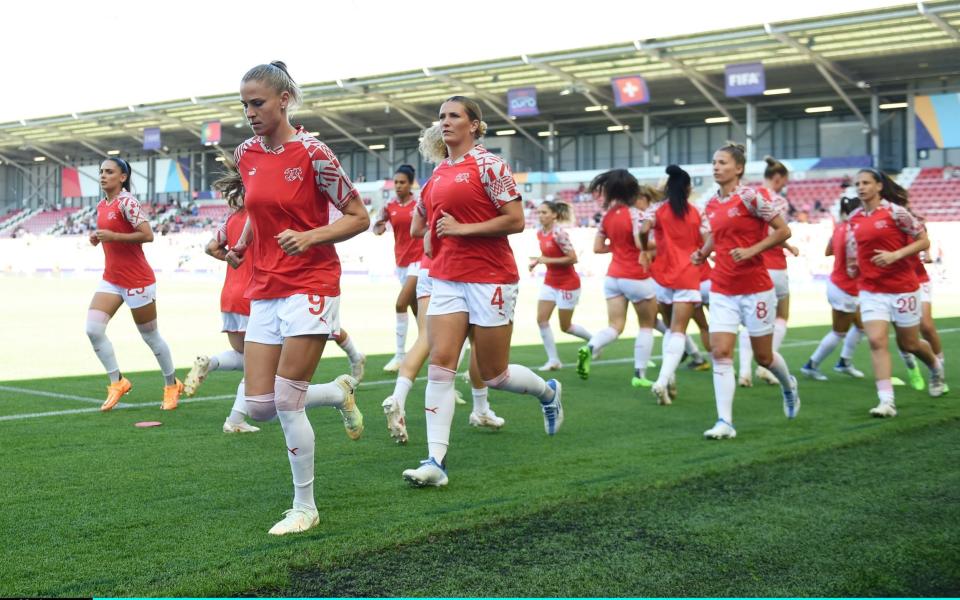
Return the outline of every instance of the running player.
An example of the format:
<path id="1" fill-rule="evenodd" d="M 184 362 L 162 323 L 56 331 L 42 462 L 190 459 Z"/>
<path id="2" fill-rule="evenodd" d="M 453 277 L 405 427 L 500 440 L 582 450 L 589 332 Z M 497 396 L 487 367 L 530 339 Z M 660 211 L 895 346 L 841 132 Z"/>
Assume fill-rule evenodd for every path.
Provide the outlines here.
<path id="1" fill-rule="evenodd" d="M 625 327 L 628 303 L 633 305 L 638 318 L 639 328 L 634 347 L 634 375 L 631 382 L 634 387 L 650 387 L 654 383 L 644 377 L 653 346 L 653 330 L 657 309 L 654 283 L 647 268 L 640 261 L 641 247 L 640 230 L 644 212 L 657 197 L 657 192 L 647 186 L 641 187 L 634 176 L 624 169 L 615 169 L 596 176 L 589 186 L 590 193 L 602 195 L 605 213 L 598 229 L 594 244 L 594 253 L 612 253 L 604 284 L 608 318 L 608 327 L 595 332 L 587 344 L 578 349 L 577 373 L 583 379 L 589 378 L 591 361 L 598 356 L 603 347 L 617 339 Z"/>
<path id="2" fill-rule="evenodd" d="M 930 371 L 928 394 L 933 397 L 943 395 L 945 386 L 943 368 L 928 342 L 919 338 L 919 326 L 921 319 L 920 284 L 914 267 L 909 260 L 899 265 L 895 264 L 928 248 L 929 242 L 922 222 L 907 210 L 907 192 L 882 172 L 869 168 L 859 170 L 856 180 L 857 193 L 863 206 L 851 212 L 846 252 L 848 274 L 858 281 L 861 315 L 870 346 L 879 402 L 869 413 L 877 417 L 895 417 L 897 413 L 891 377 L 891 367 L 888 346 L 888 327 L 892 320 L 900 350 L 914 355 L 926 364 Z"/>
<path id="3" fill-rule="evenodd" d="M 373 227 L 373 232 L 377 235 L 382 235 L 386 230 L 386 225 L 389 221 L 393 231 L 396 272 L 402 286 L 395 303 L 396 325 L 396 354 L 382 369 L 388 372 L 397 372 L 405 354 L 408 325 L 407 309 L 410 308 L 416 319 L 418 307 L 415 294 L 419 269 L 418 264 L 423 252 L 422 240 L 412 238 L 410 234 L 410 224 L 417 199 L 412 192 L 412 187 L 415 181 L 415 169 L 410 165 L 405 164 L 398 167 L 394 177 L 394 185 L 396 196 L 383 206 Z"/>
<path id="4" fill-rule="evenodd" d="M 157 358 L 164 381 L 162 410 L 176 409 L 184 386 L 176 377 L 173 360 L 168 346 L 158 331 L 155 276 L 143 253 L 142 244 L 152 242 L 154 237 L 151 227 L 137 200 L 131 193 L 131 168 L 127 161 L 119 157 L 109 157 L 100 166 L 100 184 L 105 196 L 97 205 L 97 228 L 89 237 L 90 243 L 95 246 L 102 243 L 105 259 L 103 278 L 97 287 L 87 313 L 86 332 L 96 354 L 106 370 L 111 382 L 107 389 L 107 397 L 100 410 L 109 412 L 132 387 L 132 383 L 121 374 L 112 344 L 106 335 L 106 329 L 109 322 L 123 303 L 128 305 L 140 335 Z"/>
<path id="5" fill-rule="evenodd" d="M 751 337 L 752 348 L 758 364 L 765 366 L 776 376 L 781 385 L 784 412 L 787 418 L 794 418 L 799 411 L 800 403 L 796 380 L 790 373 L 782 356 L 771 348 L 776 298 L 773 284 L 760 256 L 763 251 L 781 244 L 789 238 L 790 231 L 770 197 L 740 183 L 746 164 L 745 149 L 742 145 L 729 142 L 713 154 L 713 175 L 719 187 L 718 194 L 708 202 L 706 211 L 711 233 L 705 245 L 693 254 L 691 261 L 698 265 L 715 249 L 715 266 L 711 274 L 710 309 L 711 344 L 714 358 L 714 383 L 718 421 L 703 434 L 708 440 L 736 437 L 732 416 L 735 383 L 732 355 L 739 325 L 745 325 Z"/>
<path id="6" fill-rule="evenodd" d="M 280 61 L 253 67 L 243 76 L 240 93 L 246 117 L 255 135 L 238 146 L 234 155 L 245 187 L 245 203 L 253 238 L 249 248 L 255 258 L 251 280 L 246 293 L 251 300 L 251 312 L 245 340 L 245 399 L 249 416 L 258 422 L 278 417 L 284 433 L 294 484 L 293 506 L 268 533 L 280 535 L 308 530 L 319 522 L 314 497 L 314 433 L 303 408 L 315 405 L 334 405 L 340 409 L 349 433 L 358 438 L 362 429 L 362 417 L 355 405 L 353 377 L 340 376 L 335 383 L 309 387 L 327 339 L 339 331 L 340 265 L 334 245 L 367 230 L 370 219 L 358 193 L 328 146 L 289 123 L 289 114 L 301 103 L 301 91 Z M 246 239 L 242 234 L 240 243 L 227 257 L 232 264 L 242 264 Z M 344 216 L 330 224 L 329 220 L 329 204 L 333 204 Z"/>
<path id="7" fill-rule="evenodd" d="M 580 325 L 572 323 L 572 316 L 580 296 L 580 279 L 574 266 L 578 259 L 568 234 L 559 224 L 570 220 L 571 210 L 569 204 L 546 200 L 537 207 L 539 223 L 537 234 L 541 255 L 530 259 L 529 268 L 531 272 L 540 264 L 546 265 L 546 275 L 540 290 L 537 309 L 537 319 L 541 337 L 547 354 L 547 361 L 539 371 L 559 370 L 562 366 L 549 321 L 555 307 L 557 307 L 561 327 L 563 331 L 587 341 L 591 338 L 590 332 Z"/>
<path id="8" fill-rule="evenodd" d="M 433 172 L 427 194 L 422 194 L 417 213 L 426 223 L 431 237 L 433 290 L 428 311 L 428 333 L 431 353 L 425 401 L 429 457 L 416 468 L 403 471 L 403 477 L 417 487 L 447 485 L 446 458 L 454 409 L 454 383 L 456 363 L 465 339 L 472 333 L 472 346 L 482 378 L 488 387 L 535 396 L 541 404 L 547 435 L 554 435 L 562 425 L 561 384 L 552 378 L 548 383 L 523 365 L 508 364 L 512 326 L 519 276 L 507 236 L 524 229 L 524 213 L 512 174 L 505 161 L 476 143 L 486 130 L 478 103 L 468 98 L 454 95 L 441 105 L 439 119 L 448 157 Z"/>
<path id="9" fill-rule="evenodd" d="M 932 287 L 930 278 L 924 263 L 930 262 L 928 253 L 924 251 L 918 255 L 915 264 L 920 284 L 920 296 L 922 311 L 920 330 L 922 336 L 930 344 L 933 351 L 943 366 L 945 359 L 939 334 L 932 316 Z M 949 391 L 945 384 L 945 392 Z"/>

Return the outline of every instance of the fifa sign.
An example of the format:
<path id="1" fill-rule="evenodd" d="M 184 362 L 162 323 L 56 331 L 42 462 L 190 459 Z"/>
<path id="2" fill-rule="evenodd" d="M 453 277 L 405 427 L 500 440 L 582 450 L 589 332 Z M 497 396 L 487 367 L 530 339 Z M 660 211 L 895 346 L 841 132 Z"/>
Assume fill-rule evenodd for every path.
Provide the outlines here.
<path id="1" fill-rule="evenodd" d="M 765 75 L 763 63 L 746 63 L 748 64 L 726 65 L 725 70 L 725 89 L 727 97 L 734 97 L 760 95 L 765 91 Z"/>
<path id="2" fill-rule="evenodd" d="M 507 95 L 508 115 L 514 117 L 537 116 L 539 112 L 537 104 L 537 94 L 535 86 L 534 87 L 518 88 L 508 90 Z"/>

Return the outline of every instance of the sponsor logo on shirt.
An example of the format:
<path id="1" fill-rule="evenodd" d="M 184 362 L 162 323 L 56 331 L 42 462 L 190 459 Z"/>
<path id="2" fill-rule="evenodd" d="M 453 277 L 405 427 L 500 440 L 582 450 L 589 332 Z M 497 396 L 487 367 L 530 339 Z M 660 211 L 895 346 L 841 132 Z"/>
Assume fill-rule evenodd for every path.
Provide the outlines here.
<path id="1" fill-rule="evenodd" d="M 288 182 L 292 182 L 298 180 L 303 181 L 302 167 L 292 167 L 288 168 L 284 171 L 284 179 Z"/>
<path id="2" fill-rule="evenodd" d="M 254 176 L 256 173 L 256 167 L 252 168 L 248 171 L 248 176 Z"/>
<path id="3" fill-rule="evenodd" d="M 109 213 L 108 214 L 108 220 L 114 220 L 118 219 L 118 216 L 116 212 L 111 212 Z"/>
<path id="4" fill-rule="evenodd" d="M 887 223 L 884 221 L 875 221 L 874 226 L 878 229 L 884 229 L 887 227 Z"/>
<path id="5" fill-rule="evenodd" d="M 739 207 L 734 207 L 730 209 L 729 209 L 727 215 L 728 213 L 728 217 L 732 218 L 740 216 L 741 214 Z"/>
<path id="6" fill-rule="evenodd" d="M 468 173 L 460 173 L 456 175 L 455 180 L 456 183 L 469 183 L 469 178 L 470 174 Z"/>

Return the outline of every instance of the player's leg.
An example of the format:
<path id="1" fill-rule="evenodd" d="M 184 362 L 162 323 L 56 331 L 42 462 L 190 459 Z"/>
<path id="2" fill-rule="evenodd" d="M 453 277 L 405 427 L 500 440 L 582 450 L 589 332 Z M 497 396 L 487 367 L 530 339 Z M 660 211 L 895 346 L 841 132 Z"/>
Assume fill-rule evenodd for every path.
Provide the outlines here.
<path id="1" fill-rule="evenodd" d="M 159 333 L 158 326 L 157 306 L 154 292 L 152 301 L 145 305 L 136 307 L 128 301 L 131 308 L 133 319 L 142 338 L 154 354 L 159 364 L 164 381 L 163 398 L 161 406 L 162 410 L 172 410 L 178 407 L 179 398 L 183 390 L 183 383 L 176 378 L 175 368 L 169 347 Z"/>
<path id="2" fill-rule="evenodd" d="M 110 320 L 123 303 L 122 297 L 118 294 L 97 291 L 94 295 L 89 306 L 85 325 L 86 333 L 94 351 L 104 368 L 110 380 L 110 384 L 107 388 L 107 397 L 101 407 L 102 412 L 111 410 L 119 401 L 122 396 L 128 393 L 132 388 L 131 382 L 122 376 L 116 357 L 113 345 L 105 333 Z"/>

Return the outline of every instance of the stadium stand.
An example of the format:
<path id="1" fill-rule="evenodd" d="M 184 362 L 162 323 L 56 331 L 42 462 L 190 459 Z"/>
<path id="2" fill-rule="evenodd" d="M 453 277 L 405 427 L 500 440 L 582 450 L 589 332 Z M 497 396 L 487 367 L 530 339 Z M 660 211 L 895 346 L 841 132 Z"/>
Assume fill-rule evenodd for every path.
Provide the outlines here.
<path id="1" fill-rule="evenodd" d="M 914 211 L 923 216 L 929 221 L 952 221 L 960 219 L 960 169 L 952 167 L 945 168 L 923 168 L 908 187 L 910 204 Z"/>

